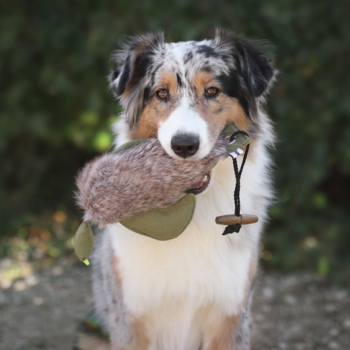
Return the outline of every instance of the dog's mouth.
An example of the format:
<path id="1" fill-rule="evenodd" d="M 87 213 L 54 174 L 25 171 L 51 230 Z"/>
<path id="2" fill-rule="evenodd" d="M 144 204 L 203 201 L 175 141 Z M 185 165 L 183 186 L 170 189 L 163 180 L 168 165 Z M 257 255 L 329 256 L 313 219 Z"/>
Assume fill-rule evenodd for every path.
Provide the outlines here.
<path id="1" fill-rule="evenodd" d="M 207 188 L 210 182 L 211 177 L 210 176 L 210 172 L 209 172 L 204 175 L 203 179 L 198 182 L 191 187 L 191 188 L 186 191 L 188 193 L 192 193 L 196 195 L 201 193 L 205 191 Z"/>

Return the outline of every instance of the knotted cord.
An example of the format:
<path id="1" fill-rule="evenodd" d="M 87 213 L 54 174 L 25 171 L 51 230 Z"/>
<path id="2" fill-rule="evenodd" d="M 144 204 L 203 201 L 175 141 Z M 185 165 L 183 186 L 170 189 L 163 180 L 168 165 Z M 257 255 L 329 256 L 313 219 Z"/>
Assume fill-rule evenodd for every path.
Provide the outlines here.
<path id="1" fill-rule="evenodd" d="M 246 147 L 246 152 L 245 150 L 240 170 L 239 168 L 238 170 L 237 158 L 231 155 L 233 162 L 234 171 L 236 179 L 236 183 L 234 192 L 235 214 L 235 215 L 239 217 L 240 215 L 240 184 L 241 176 L 247 157 L 249 150 L 249 145 L 250 147 L 249 143 Z M 223 233 L 223 235 L 229 234 L 235 232 L 239 233 L 241 226 L 241 224 L 236 223 L 238 224 L 232 225 L 228 225 L 225 229 Z M 246 132 L 242 130 L 238 130 L 231 135 L 230 140 L 232 142 L 236 135 L 241 134 L 245 135 L 249 137 L 249 136 Z"/>

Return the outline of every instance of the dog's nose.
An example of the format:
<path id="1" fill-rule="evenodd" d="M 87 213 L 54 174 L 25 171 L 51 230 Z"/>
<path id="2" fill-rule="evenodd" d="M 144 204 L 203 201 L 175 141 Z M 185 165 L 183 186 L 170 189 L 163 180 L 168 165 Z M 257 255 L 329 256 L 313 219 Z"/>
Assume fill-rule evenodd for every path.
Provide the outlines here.
<path id="1" fill-rule="evenodd" d="M 178 134 L 173 137 L 171 141 L 171 147 L 175 154 L 183 158 L 186 158 L 192 156 L 198 151 L 200 142 L 198 137 L 192 134 Z"/>

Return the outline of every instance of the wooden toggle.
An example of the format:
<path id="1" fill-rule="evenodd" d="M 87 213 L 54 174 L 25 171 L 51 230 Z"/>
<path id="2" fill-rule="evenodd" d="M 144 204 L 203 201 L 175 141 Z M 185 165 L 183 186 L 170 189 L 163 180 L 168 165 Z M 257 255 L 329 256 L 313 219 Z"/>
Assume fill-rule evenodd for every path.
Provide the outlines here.
<path id="1" fill-rule="evenodd" d="M 216 217 L 215 222 L 220 225 L 229 225 L 242 224 L 240 225 L 252 224 L 258 222 L 258 216 L 254 215 L 243 214 L 239 216 L 233 215 L 225 215 Z"/>

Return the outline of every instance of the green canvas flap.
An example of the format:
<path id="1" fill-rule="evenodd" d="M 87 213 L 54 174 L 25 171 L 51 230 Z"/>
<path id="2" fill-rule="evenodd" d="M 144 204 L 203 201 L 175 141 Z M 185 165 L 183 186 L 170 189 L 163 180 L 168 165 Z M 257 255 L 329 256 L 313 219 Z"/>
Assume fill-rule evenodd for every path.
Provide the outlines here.
<path id="1" fill-rule="evenodd" d="M 94 239 L 93 234 L 91 227 L 88 222 L 83 222 L 78 228 L 75 235 L 73 240 L 73 244 L 75 251 L 76 254 L 79 259 L 87 264 L 88 264 L 88 258 L 91 254 L 93 250 L 94 243 Z"/>
<path id="2" fill-rule="evenodd" d="M 175 204 L 167 208 L 154 208 L 144 212 L 139 213 L 129 218 L 121 220 L 120 223 L 127 228 L 135 232 L 161 241 L 173 239 L 179 236 L 184 231 L 191 221 L 194 213 L 196 202 L 195 194 L 187 194 Z"/>

